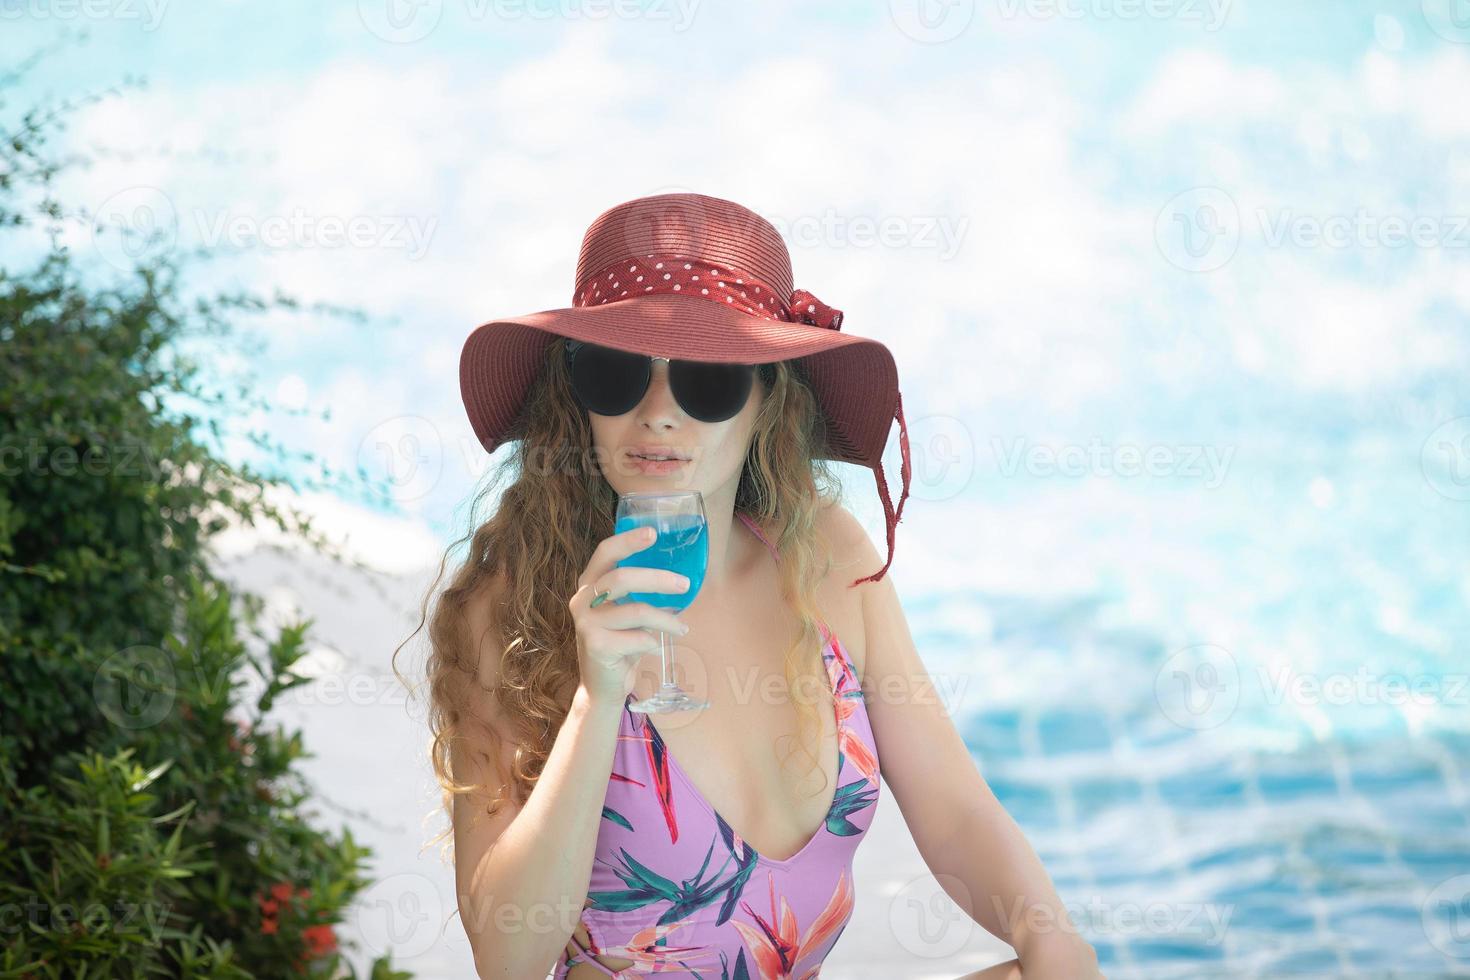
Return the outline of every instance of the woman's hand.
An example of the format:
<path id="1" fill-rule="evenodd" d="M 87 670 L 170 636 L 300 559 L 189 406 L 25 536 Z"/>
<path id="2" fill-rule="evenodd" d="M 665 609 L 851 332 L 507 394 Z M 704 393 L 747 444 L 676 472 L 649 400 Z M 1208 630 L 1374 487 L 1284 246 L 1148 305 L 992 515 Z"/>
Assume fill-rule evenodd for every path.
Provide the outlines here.
<path id="1" fill-rule="evenodd" d="M 663 569 L 616 566 L 618 561 L 652 545 L 658 537 L 655 528 L 639 527 L 602 539 L 578 580 L 579 587 L 568 602 L 576 630 L 581 686 L 593 701 L 621 702 L 632 689 L 632 662 L 661 648 L 653 629 L 681 636 L 688 628 L 673 612 L 640 602 L 618 604 L 614 600 L 633 592 L 685 593 L 689 581 L 682 575 Z M 611 594 L 597 606 L 591 606 L 595 596 L 605 590 Z"/>

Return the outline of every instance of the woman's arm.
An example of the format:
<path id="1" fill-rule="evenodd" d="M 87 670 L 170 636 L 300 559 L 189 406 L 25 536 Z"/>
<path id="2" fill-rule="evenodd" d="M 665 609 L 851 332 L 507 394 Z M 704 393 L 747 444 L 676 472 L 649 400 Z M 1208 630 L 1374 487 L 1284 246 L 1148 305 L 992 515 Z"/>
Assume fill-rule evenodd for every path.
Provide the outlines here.
<path id="1" fill-rule="evenodd" d="M 970 917 L 1014 948 L 1026 978 L 1065 977 L 1069 980 L 1098 976 L 1095 950 L 1076 931 L 1033 847 L 984 781 L 948 712 L 943 693 L 927 672 L 915 647 L 890 574 L 879 582 L 860 585 L 865 641 L 863 688 L 879 752 L 882 777 L 892 791 L 920 853 L 941 886 Z M 830 536 L 836 551 L 860 568 L 881 567 L 882 560 L 863 527 L 845 510 L 834 506 Z"/>
<path id="2" fill-rule="evenodd" d="M 453 826 L 459 908 L 480 978 L 544 978 L 573 935 L 587 896 L 607 779 L 612 768 L 621 704 L 596 702 L 579 687 L 538 780 L 522 809 L 510 799 L 493 819 L 484 815 L 484 797 L 455 796 Z M 487 693 L 476 702 L 475 731 L 451 747 L 455 779 L 499 785 L 508 779 L 515 745 L 507 738 L 500 741 L 497 765 L 492 765 L 479 732 L 502 729 L 490 692 L 496 681 L 498 648 L 490 616 L 493 600 L 485 599 L 466 608 L 472 642 L 480 640 L 480 685 Z"/>

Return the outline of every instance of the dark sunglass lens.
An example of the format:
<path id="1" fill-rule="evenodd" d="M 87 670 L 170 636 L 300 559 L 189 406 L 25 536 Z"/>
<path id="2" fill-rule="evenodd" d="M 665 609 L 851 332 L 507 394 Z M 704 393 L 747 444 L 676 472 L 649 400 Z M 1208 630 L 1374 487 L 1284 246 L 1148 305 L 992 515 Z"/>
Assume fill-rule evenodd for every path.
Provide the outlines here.
<path id="1" fill-rule="evenodd" d="M 646 356 L 591 344 L 583 344 L 572 353 L 571 382 L 574 392 L 584 407 L 597 414 L 614 416 L 626 413 L 638 404 L 647 388 L 650 362 Z"/>
<path id="2" fill-rule="evenodd" d="M 738 414 L 747 401 L 756 370 L 749 365 L 680 361 L 675 361 L 670 372 L 670 382 L 673 393 L 683 410 L 692 417 L 702 422 L 722 422 Z"/>

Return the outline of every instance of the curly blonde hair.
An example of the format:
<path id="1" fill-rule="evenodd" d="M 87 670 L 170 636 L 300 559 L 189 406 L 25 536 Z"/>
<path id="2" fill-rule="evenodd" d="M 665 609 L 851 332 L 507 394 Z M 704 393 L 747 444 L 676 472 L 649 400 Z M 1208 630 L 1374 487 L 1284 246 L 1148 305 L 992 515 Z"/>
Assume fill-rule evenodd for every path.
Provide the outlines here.
<path id="1" fill-rule="evenodd" d="M 516 448 L 472 501 L 468 532 L 446 549 L 437 576 L 423 598 L 420 623 L 391 658 L 396 676 L 398 652 L 428 623 L 429 653 L 425 665 L 431 762 L 451 824 L 456 795 L 485 798 L 485 813 L 494 817 L 509 794 L 523 806 L 539 777 L 580 680 L 575 631 L 567 603 L 596 545 L 613 532 L 618 496 L 596 465 L 590 423 L 573 396 L 563 356 L 564 338 L 549 343 L 538 378 L 509 437 Z M 798 709 L 798 742 L 817 769 L 821 724 L 817 704 L 831 708 L 831 690 L 825 679 L 814 587 L 832 567 L 832 552 L 815 525 L 822 507 L 840 498 L 840 485 L 825 463 L 825 424 L 815 397 L 795 362 L 777 362 L 760 370 L 761 399 L 734 505 L 764 529 L 780 553 L 781 593 L 798 614 L 801 630 L 783 659 L 788 691 L 825 691 L 825 699 L 792 695 Z M 480 758 L 499 759 L 501 735 L 476 721 L 471 699 L 492 697 L 516 744 L 509 785 L 460 782 L 453 770 L 451 749 L 459 739 Z M 490 580 L 506 583 L 493 616 L 494 643 L 470 635 L 467 604 L 482 600 Z M 478 525 L 474 514 L 508 474 L 511 478 L 493 515 Z M 488 691 L 479 683 L 481 656 L 498 657 L 498 686 Z M 468 552 L 442 593 L 435 595 L 452 555 L 468 540 Z M 452 833 L 448 827 L 429 844 Z"/>

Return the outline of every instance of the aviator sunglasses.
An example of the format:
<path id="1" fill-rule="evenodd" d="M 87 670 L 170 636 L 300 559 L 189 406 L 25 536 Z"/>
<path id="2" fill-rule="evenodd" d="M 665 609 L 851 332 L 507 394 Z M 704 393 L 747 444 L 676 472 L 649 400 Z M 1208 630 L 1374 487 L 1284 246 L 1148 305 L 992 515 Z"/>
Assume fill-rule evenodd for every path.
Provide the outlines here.
<path id="1" fill-rule="evenodd" d="M 737 415 L 746 403 L 757 370 L 769 385 L 775 379 L 772 365 L 752 365 L 659 358 L 569 339 L 565 345 L 565 355 L 573 392 L 583 407 L 599 415 L 616 416 L 629 412 L 641 402 L 651 380 L 653 360 L 664 360 L 668 363 L 670 389 L 681 409 L 692 418 L 707 423 L 723 422 Z"/>

